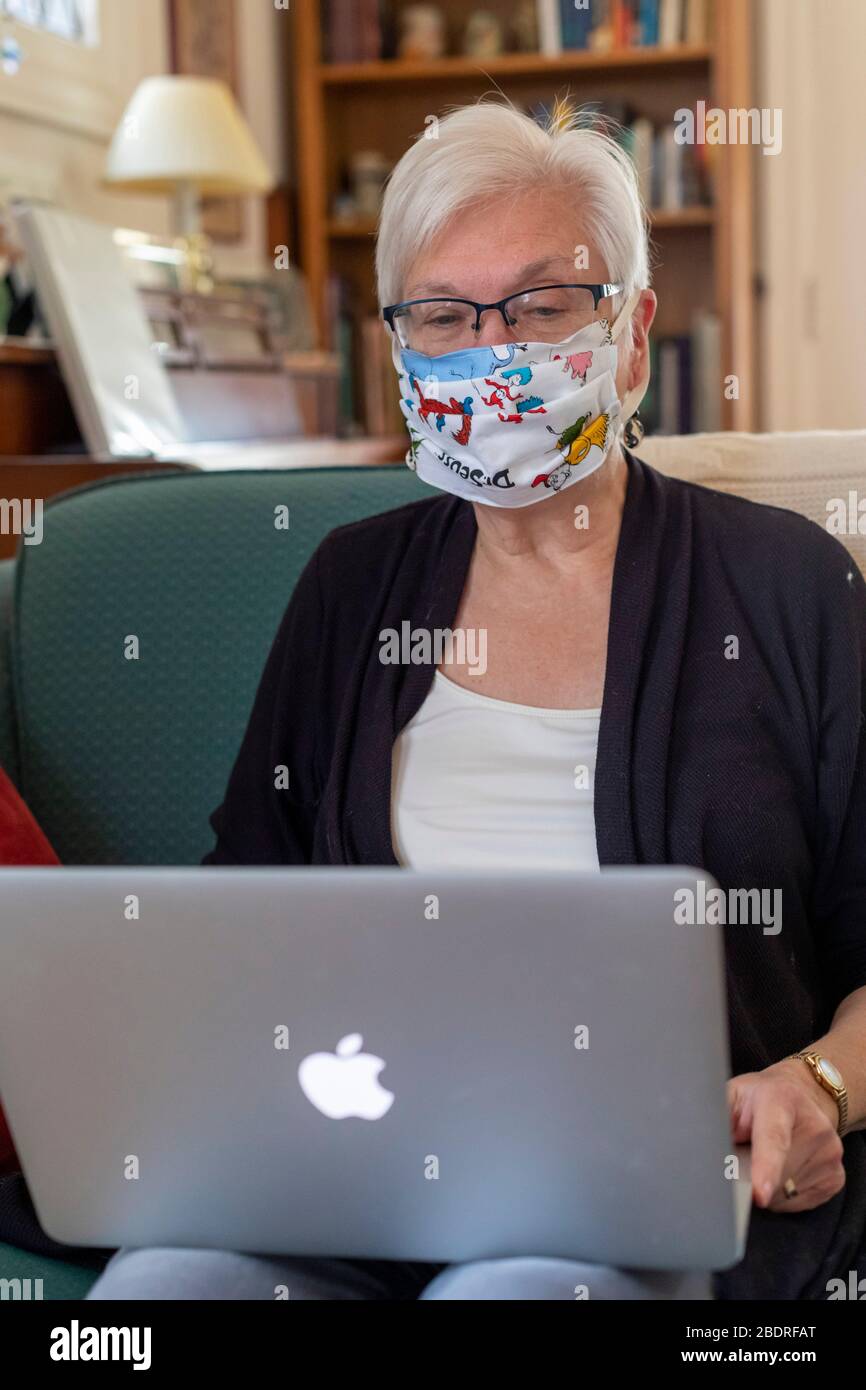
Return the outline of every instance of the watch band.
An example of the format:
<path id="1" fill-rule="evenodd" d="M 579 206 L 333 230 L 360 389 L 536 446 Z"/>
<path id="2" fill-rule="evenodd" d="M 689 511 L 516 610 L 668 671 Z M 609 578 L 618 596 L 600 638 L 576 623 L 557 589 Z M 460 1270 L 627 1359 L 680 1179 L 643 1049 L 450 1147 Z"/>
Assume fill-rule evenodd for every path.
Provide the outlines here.
<path id="1" fill-rule="evenodd" d="M 848 1119 L 848 1093 L 838 1068 L 815 1049 L 807 1049 L 791 1055 L 791 1059 L 803 1060 L 809 1067 L 819 1085 L 835 1098 L 839 1113 L 838 1134 L 842 1137 L 847 1129 Z M 838 1077 L 838 1082 L 834 1081 L 833 1076 Z"/>

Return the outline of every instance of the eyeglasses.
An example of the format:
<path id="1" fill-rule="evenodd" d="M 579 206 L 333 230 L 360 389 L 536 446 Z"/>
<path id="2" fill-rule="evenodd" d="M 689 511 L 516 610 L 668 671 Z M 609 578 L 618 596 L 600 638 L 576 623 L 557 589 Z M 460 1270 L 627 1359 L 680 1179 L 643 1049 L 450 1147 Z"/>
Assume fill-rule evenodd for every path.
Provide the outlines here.
<path id="1" fill-rule="evenodd" d="M 521 340 L 556 343 L 564 340 L 594 320 L 600 300 L 623 291 L 623 284 L 561 284 L 536 287 L 491 303 L 481 303 L 465 299 L 428 298 L 406 301 L 383 308 L 383 317 L 396 334 L 401 345 L 431 356 L 472 345 L 474 336 L 480 331 L 482 314 L 490 310 L 497 310 L 510 334 Z"/>

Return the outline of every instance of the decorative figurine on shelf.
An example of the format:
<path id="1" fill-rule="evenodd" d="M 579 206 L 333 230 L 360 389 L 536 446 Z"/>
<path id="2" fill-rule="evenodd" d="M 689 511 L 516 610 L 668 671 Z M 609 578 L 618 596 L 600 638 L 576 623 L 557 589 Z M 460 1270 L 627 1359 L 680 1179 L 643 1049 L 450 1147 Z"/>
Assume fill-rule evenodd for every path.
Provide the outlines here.
<path id="1" fill-rule="evenodd" d="M 434 4 L 413 4 L 400 12 L 400 36 L 398 46 L 398 57 L 404 60 L 421 62 L 439 59 L 445 52 L 445 26 L 443 12 Z"/>
<path id="2" fill-rule="evenodd" d="M 356 214 L 361 220 L 375 220 L 378 216 L 384 186 L 392 167 L 385 155 L 377 151 L 361 151 L 352 156 L 350 168 L 351 182 Z"/>
<path id="3" fill-rule="evenodd" d="M 463 50 L 466 55 L 479 58 L 490 58 L 500 55 L 504 48 L 504 38 L 502 26 L 498 17 L 488 10 L 477 10 L 472 13 L 468 19 L 463 42 Z"/>
<path id="4" fill-rule="evenodd" d="M 520 0 L 514 14 L 513 23 L 513 32 L 516 49 L 521 52 L 534 53 L 539 52 L 539 40 L 537 8 L 536 0 Z"/>

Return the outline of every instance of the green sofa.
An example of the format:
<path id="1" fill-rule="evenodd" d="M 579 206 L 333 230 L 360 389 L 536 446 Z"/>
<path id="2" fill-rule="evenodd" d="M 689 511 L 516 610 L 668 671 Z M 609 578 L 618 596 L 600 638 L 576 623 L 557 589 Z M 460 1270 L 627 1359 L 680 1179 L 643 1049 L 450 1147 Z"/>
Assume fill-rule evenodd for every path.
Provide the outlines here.
<path id="1" fill-rule="evenodd" d="M 433 494 L 405 468 L 341 468 L 165 474 L 142 473 L 76 489 L 45 506 L 43 543 L 19 549 L 16 560 L 0 564 L 0 759 L 65 864 L 197 864 L 213 842 L 207 819 L 222 797 L 272 638 L 299 573 L 320 540 L 334 527 Z M 45 1299 L 81 1298 L 96 1277 L 91 1269 L 43 1258 L 0 1244 L 0 1279 L 42 1279 Z M 140 642 L 139 661 L 124 660 L 124 640 L 133 633 Z M 280 508 L 288 508 L 287 530 L 274 524 Z"/>

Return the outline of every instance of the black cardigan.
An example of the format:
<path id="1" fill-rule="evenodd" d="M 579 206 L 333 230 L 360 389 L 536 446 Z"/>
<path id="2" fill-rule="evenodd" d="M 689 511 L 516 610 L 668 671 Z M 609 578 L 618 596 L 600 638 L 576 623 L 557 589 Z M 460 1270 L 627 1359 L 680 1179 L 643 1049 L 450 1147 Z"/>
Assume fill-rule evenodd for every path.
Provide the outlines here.
<path id="1" fill-rule="evenodd" d="M 628 455 L 628 484 L 614 573 L 608 652 L 595 781 L 596 834 L 600 864 L 676 863 L 706 868 L 724 887 L 782 889 L 783 927 L 776 936 L 739 924 L 725 929 L 733 1074 L 764 1068 L 825 1033 L 838 1003 L 866 980 L 866 584 L 841 543 L 798 515 L 667 478 Z M 432 682 L 432 666 L 380 664 L 378 635 L 383 628 L 452 626 L 477 533 L 474 512 L 467 502 L 439 495 L 335 530 L 320 545 L 298 582 L 272 647 L 224 801 L 211 818 L 217 845 L 203 862 L 213 864 L 395 864 L 390 821 L 391 753 L 395 737 L 420 706 Z M 847 1183 L 842 1193 L 814 1211 L 790 1215 L 754 1210 L 746 1259 L 716 1279 L 719 1297 L 824 1298 L 827 1280 L 856 1267 L 866 1232 L 866 1130 L 845 1139 Z M 290 791 L 274 790 L 274 768 L 283 763 L 290 769 Z M 738 659 L 725 656 L 731 636 L 739 641 Z"/>

